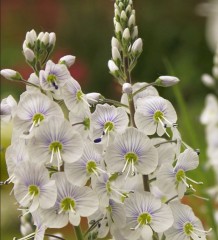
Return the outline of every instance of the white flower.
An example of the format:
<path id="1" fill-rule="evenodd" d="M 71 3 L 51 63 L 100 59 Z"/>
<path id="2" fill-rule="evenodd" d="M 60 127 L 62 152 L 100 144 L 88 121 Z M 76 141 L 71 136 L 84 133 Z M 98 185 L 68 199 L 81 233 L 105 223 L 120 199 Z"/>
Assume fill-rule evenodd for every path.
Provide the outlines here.
<path id="1" fill-rule="evenodd" d="M 201 182 L 197 182 L 186 176 L 186 172 L 193 169 L 197 168 L 197 167 L 199 163 L 199 158 L 197 153 L 193 150 L 189 148 L 190 149 L 187 149 L 179 155 L 178 159 L 175 166 L 173 167 L 171 163 L 162 164 L 157 174 L 157 182 L 158 186 L 163 192 L 170 193 L 173 189 L 177 188 L 176 189 L 180 198 L 183 197 L 187 187 L 193 189 L 191 190 L 195 191 L 192 186 L 187 183 L 187 181 L 194 182 L 192 183 L 198 184 L 202 184 Z"/>
<path id="2" fill-rule="evenodd" d="M 105 159 L 109 172 L 118 172 L 122 173 L 127 172 L 128 177 L 130 173 L 133 176 L 138 172 L 142 174 L 148 174 L 152 173 L 156 169 L 158 162 L 158 158 L 157 151 L 147 136 L 136 128 L 128 127 L 125 132 L 121 134 L 117 134 L 115 140 L 108 147 L 106 152 Z"/>
<path id="3" fill-rule="evenodd" d="M 218 101 L 215 95 L 211 94 L 208 94 L 206 98 L 205 107 L 200 117 L 200 119 L 201 123 L 206 125 L 207 124 L 212 124 L 214 125 L 218 123 Z"/>
<path id="4" fill-rule="evenodd" d="M 57 195 L 57 191 L 55 185 L 55 180 L 50 180 L 48 171 L 42 164 L 31 162 L 33 161 L 26 161 L 18 165 L 14 173 L 16 179 L 14 187 L 14 191 L 15 197 L 21 206 L 28 207 L 30 212 L 34 212 L 39 206 L 44 209 L 52 207 L 55 203 Z"/>
<path id="5" fill-rule="evenodd" d="M 127 230 L 127 234 L 130 232 L 129 239 L 139 239 L 141 235 L 142 239 L 152 239 L 153 231 L 160 233 L 167 230 L 172 226 L 173 222 L 173 218 L 172 213 L 170 207 L 165 204 L 161 203 L 160 200 L 155 198 L 151 193 L 147 192 L 135 192 L 128 197 L 124 202 L 124 206 L 126 213 L 126 228 L 132 229 L 132 233 Z"/>
<path id="6" fill-rule="evenodd" d="M 72 110 L 69 113 L 69 120 L 72 125 L 72 128 L 78 132 L 79 132 L 81 136 L 85 139 L 87 139 L 90 134 L 90 129 L 91 113 L 89 108 L 78 111 Z"/>
<path id="7" fill-rule="evenodd" d="M 1 121 L 6 122 L 8 122 L 13 118 L 17 108 L 17 103 L 15 99 L 14 100 L 13 96 L 10 95 L 6 98 L 2 99 L 0 107 L 0 117 Z"/>
<path id="8" fill-rule="evenodd" d="M 67 107 L 70 111 L 76 112 L 87 110 L 90 106 L 87 100 L 86 95 L 82 92 L 81 87 L 77 81 L 71 77 L 71 78 L 62 89 L 62 93 L 64 101 Z"/>
<path id="9" fill-rule="evenodd" d="M 80 159 L 75 162 L 67 164 L 66 162 L 65 167 L 65 171 L 67 179 L 73 184 L 80 186 L 84 186 L 93 174 L 94 175 L 98 177 L 99 171 L 101 174 L 101 169 L 100 165 L 102 158 L 102 153 L 103 149 L 98 145 L 97 145 L 92 142 L 86 142 L 84 149 L 83 154 Z"/>
<path id="10" fill-rule="evenodd" d="M 95 141 L 96 142 L 100 142 L 102 137 L 105 136 L 109 136 L 108 137 L 114 134 L 114 133 L 123 132 L 128 125 L 129 121 L 129 119 L 127 114 L 123 108 L 119 107 L 117 108 L 113 106 L 111 106 L 107 104 L 101 105 L 99 103 L 96 107 L 95 112 L 92 114 L 91 119 L 91 125 L 93 133 L 93 137 Z"/>
<path id="11" fill-rule="evenodd" d="M 69 123 L 65 120 L 61 118 L 55 117 L 57 118 L 52 118 L 47 121 L 45 121 L 35 134 L 35 137 L 30 148 L 30 154 L 34 159 L 35 161 L 53 164 L 57 166 L 59 171 L 61 165 L 63 161 L 69 163 L 77 161 L 81 156 L 83 152 L 83 144 L 82 139 L 79 134 L 72 129 Z"/>
<path id="12" fill-rule="evenodd" d="M 172 227 L 164 233 L 166 237 L 167 240 L 176 240 L 174 239 L 181 240 L 186 240 L 191 239 L 198 240 L 206 240 L 206 235 L 210 232 L 204 230 L 202 224 L 199 219 L 195 216 L 192 210 L 189 206 L 182 204 L 178 202 L 173 202 L 169 204 L 172 210 L 173 216 L 174 218 L 174 222 Z"/>
<path id="13" fill-rule="evenodd" d="M 65 226 L 69 221 L 73 226 L 79 226 L 81 217 L 87 217 L 93 214 L 98 208 L 98 200 L 93 190 L 88 187 L 80 187 L 73 185 L 67 181 L 64 172 L 59 172 L 61 173 L 56 173 L 52 175 L 52 179 L 56 181 L 57 191 L 57 199 L 55 205 L 51 208 L 47 210 L 41 210 L 41 214 L 44 220 L 45 225 L 51 228 L 61 228 Z"/>
<path id="14" fill-rule="evenodd" d="M 40 84 L 43 89 L 46 90 L 54 91 L 59 89 L 59 87 L 63 87 L 67 81 L 71 78 L 70 74 L 67 68 L 64 64 L 56 64 L 49 60 L 46 64 L 45 70 L 41 70 L 39 74 Z"/>
<path id="15" fill-rule="evenodd" d="M 175 111 L 171 103 L 167 100 L 163 98 L 158 96 L 153 96 L 155 97 L 148 97 L 140 99 L 137 100 L 137 107 L 135 115 L 135 122 L 137 127 L 148 135 L 153 135 L 156 131 L 158 135 L 161 136 L 165 133 L 167 134 L 166 129 L 164 129 L 168 126 L 172 127 L 175 122 L 176 124 L 177 118 L 177 116 Z"/>
<path id="16" fill-rule="evenodd" d="M 16 131 L 23 132 L 27 134 L 31 133 L 31 131 L 40 125 L 42 121 L 51 117 L 55 117 L 57 116 L 61 118 L 64 118 L 63 113 L 59 105 L 50 99 L 45 95 L 39 92 L 30 92 L 26 91 L 28 92 L 23 93 L 21 97 L 20 101 L 18 105 L 14 121 Z"/>

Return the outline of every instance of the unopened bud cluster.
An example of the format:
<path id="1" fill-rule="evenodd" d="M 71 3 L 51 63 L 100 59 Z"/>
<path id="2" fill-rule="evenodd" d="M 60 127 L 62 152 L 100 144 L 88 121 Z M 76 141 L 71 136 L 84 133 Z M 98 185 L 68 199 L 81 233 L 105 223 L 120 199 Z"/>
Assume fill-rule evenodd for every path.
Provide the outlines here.
<path id="1" fill-rule="evenodd" d="M 46 62 L 47 61 L 49 56 L 53 50 L 55 45 L 56 40 L 56 36 L 54 32 L 49 33 L 47 32 L 41 32 L 37 35 L 34 29 L 26 33 L 26 35 L 25 39 L 23 43 L 23 53 L 28 64 L 35 70 L 39 70 Z"/>
<path id="2" fill-rule="evenodd" d="M 137 59 L 140 55 L 142 51 L 143 44 L 141 38 L 138 38 L 138 28 L 136 25 L 135 14 L 135 10 L 133 9 L 133 5 L 131 0 L 127 0 L 125 1 L 121 0 L 117 0 L 114 4 L 114 18 L 115 36 L 111 39 L 112 53 L 112 59 L 108 61 L 108 66 L 111 74 L 115 76 L 121 84 L 125 82 L 127 78 L 125 69 L 131 71 L 135 67 Z"/>

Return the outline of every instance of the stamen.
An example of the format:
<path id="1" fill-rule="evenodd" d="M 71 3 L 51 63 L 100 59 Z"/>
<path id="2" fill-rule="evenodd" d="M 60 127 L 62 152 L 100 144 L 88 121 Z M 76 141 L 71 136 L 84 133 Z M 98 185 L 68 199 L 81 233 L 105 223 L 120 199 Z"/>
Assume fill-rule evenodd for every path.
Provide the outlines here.
<path id="1" fill-rule="evenodd" d="M 106 171 L 96 166 L 96 169 L 103 173 L 108 173 Z"/>
<path id="2" fill-rule="evenodd" d="M 142 222 L 141 220 L 137 225 L 136 227 L 132 228 L 129 229 L 131 230 L 137 230 L 140 226 Z"/>
<path id="3" fill-rule="evenodd" d="M 58 87 L 58 86 L 55 80 L 52 82 L 52 84 L 55 88 L 57 91 Z"/>
<path id="4" fill-rule="evenodd" d="M 26 240 L 30 239 L 34 237 L 36 233 L 34 233 L 36 232 L 32 233 L 24 237 L 17 239 L 19 238 L 14 237 L 13 240 Z"/>
<path id="5" fill-rule="evenodd" d="M 196 155 L 200 155 L 200 149 L 195 149 L 195 152 L 198 154 Z"/>
<path id="6" fill-rule="evenodd" d="M 202 182 L 198 182 L 186 176 L 185 177 L 185 178 L 192 182 L 196 184 L 201 185 L 204 183 Z"/>
<path id="7" fill-rule="evenodd" d="M 124 173 L 128 164 L 128 159 L 127 159 L 125 164 L 121 172 Z"/>
<path id="8" fill-rule="evenodd" d="M 34 120 L 28 132 L 29 133 L 30 133 L 36 124 L 36 120 Z"/>
<path id="9" fill-rule="evenodd" d="M 191 188 L 195 193 L 196 191 L 193 187 L 192 185 L 188 184 L 184 178 L 181 178 L 182 182 L 187 186 L 185 187 Z"/>
<path id="10" fill-rule="evenodd" d="M 135 176 L 135 169 L 134 164 L 134 160 L 131 161 L 132 170 L 131 175 L 134 176 Z"/>
<path id="11" fill-rule="evenodd" d="M 208 230 L 203 230 L 193 227 L 194 230 L 198 232 L 207 234 L 211 232 L 212 230 L 212 228 L 211 228 Z"/>
<path id="12" fill-rule="evenodd" d="M 131 167 L 131 166 L 130 164 L 127 172 L 127 173 L 125 177 L 125 181 L 129 175 Z"/>
<path id="13" fill-rule="evenodd" d="M 60 150 L 58 147 L 57 152 L 58 166 L 58 171 L 60 171 L 60 165 L 62 161 L 61 154 L 60 155 Z"/>
<path id="14" fill-rule="evenodd" d="M 19 202 L 20 202 L 21 205 L 23 201 L 29 196 L 30 196 L 30 195 L 29 191 Z"/>
<path id="15" fill-rule="evenodd" d="M 173 122 L 172 124 L 168 119 L 163 116 L 162 117 L 163 119 L 171 125 L 169 126 L 173 126 Z"/>
<path id="16" fill-rule="evenodd" d="M 88 105 L 90 108 L 91 106 L 84 97 L 82 94 L 81 97 L 82 101 Z"/>
<path id="17" fill-rule="evenodd" d="M 54 149 L 52 149 L 51 158 L 50 159 L 50 163 L 52 163 L 54 155 Z"/>
<path id="18" fill-rule="evenodd" d="M 127 197 L 125 195 L 121 193 L 117 190 L 111 187 L 110 186 L 111 190 L 113 190 L 115 192 L 119 195 L 123 197 Z"/>
<path id="19" fill-rule="evenodd" d="M 99 173 L 93 168 L 91 168 L 91 169 L 95 175 L 99 178 Z"/>
<path id="20" fill-rule="evenodd" d="M 161 125 L 162 126 L 164 131 L 169 138 L 170 136 L 167 132 L 164 124 L 160 118 L 157 119 L 160 121 Z"/>

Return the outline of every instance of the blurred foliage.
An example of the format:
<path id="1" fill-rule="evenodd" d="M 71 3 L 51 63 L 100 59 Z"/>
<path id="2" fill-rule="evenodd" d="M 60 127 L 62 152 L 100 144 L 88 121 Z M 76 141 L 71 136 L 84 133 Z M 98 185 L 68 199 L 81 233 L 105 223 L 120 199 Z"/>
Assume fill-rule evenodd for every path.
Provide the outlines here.
<path id="1" fill-rule="evenodd" d="M 196 148 L 200 148 L 202 153 L 200 159 L 202 166 L 192 174 L 196 180 L 201 178 L 205 181 L 205 186 L 210 186 L 214 180 L 210 171 L 206 173 L 211 177 L 205 178 L 205 169 L 203 163 L 206 161 L 204 131 L 198 120 L 204 104 L 204 99 L 208 90 L 202 85 L 200 78 L 202 74 L 211 72 L 213 54 L 207 46 L 205 38 L 205 19 L 196 15 L 196 6 L 203 1 L 195 0 L 184 1 L 178 0 L 135 0 L 136 18 L 139 29 L 139 36 L 144 40 L 144 50 L 133 73 L 134 80 L 151 82 L 161 75 L 170 74 L 166 68 L 166 61 L 170 63 L 175 74 L 181 81 L 177 88 L 158 89 L 162 96 L 170 100 L 176 108 L 179 118 L 179 128 L 186 142 Z M 22 45 L 26 32 L 34 29 L 38 32 L 42 31 L 55 32 L 57 36 L 57 44 L 52 59 L 56 61 L 64 55 L 71 54 L 77 57 L 75 65 L 71 67 L 72 76 L 81 84 L 84 92 L 95 91 L 100 92 L 107 97 L 120 99 L 120 87 L 112 81 L 112 76 L 108 73 L 107 62 L 111 57 L 111 48 L 110 43 L 113 32 L 113 0 L 107 0 L 67 0 L 63 1 L 53 0 L 13 0 L 9 1 L 1 0 L 1 69 L 10 68 L 18 71 L 27 79 L 32 70 L 24 62 L 22 54 Z M 24 86 L 1 79 L 1 99 L 11 94 L 18 99 L 20 94 L 25 90 Z M 13 225 L 14 235 L 19 235 L 19 229 L 16 218 L 13 224 L 9 218 L 8 226 L 4 226 L 2 234 L 10 233 L 1 239 L 12 239 L 10 228 Z M 186 107 L 186 112 L 182 111 L 181 106 L 175 96 L 175 91 L 179 91 Z M 2 178 L 6 178 L 4 158 L 1 154 L 1 164 Z M 205 214 L 205 202 L 201 203 L 203 209 L 195 209 L 200 217 Z M 197 201 L 191 198 L 191 206 L 198 205 Z M 206 225 L 210 225 L 211 221 L 204 220 Z M 9 143 L 6 139 L 4 142 L 5 148 Z M 6 185 L 1 192 L 5 193 Z"/>

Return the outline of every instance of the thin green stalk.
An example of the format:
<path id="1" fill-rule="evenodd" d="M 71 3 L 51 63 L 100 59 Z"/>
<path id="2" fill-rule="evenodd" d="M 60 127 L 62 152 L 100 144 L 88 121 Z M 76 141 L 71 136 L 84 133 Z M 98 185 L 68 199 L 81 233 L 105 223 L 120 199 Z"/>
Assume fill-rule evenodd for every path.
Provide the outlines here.
<path id="1" fill-rule="evenodd" d="M 77 238 L 77 240 L 84 240 L 84 239 L 80 226 L 74 226 L 74 230 Z"/>

